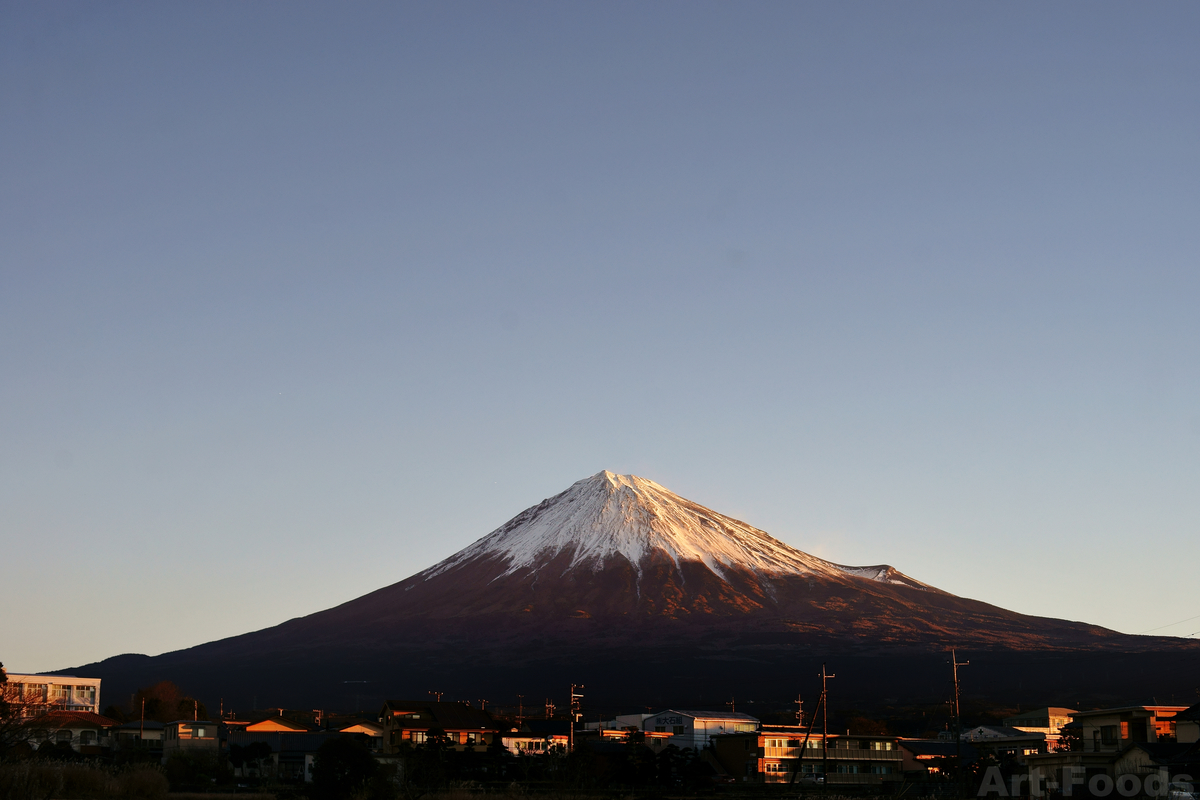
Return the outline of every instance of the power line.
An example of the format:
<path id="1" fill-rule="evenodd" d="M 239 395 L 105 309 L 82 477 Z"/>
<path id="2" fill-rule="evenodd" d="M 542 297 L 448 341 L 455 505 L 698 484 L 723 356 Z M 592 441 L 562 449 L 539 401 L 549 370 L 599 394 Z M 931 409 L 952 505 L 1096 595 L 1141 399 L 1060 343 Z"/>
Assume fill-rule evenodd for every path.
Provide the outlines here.
<path id="1" fill-rule="evenodd" d="M 1141 635 L 1162 629 L 1194 620 L 1200 619 L 1200 614 L 1174 623 L 1168 624 L 1140 632 L 1136 635 Z"/>

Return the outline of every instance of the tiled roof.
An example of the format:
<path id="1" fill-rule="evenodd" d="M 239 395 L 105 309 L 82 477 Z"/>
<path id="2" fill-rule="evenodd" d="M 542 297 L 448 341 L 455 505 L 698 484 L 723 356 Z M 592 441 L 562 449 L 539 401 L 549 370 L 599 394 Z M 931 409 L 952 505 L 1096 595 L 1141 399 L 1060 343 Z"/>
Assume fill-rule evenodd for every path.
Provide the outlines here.
<path id="1" fill-rule="evenodd" d="M 432 723 L 428 727 L 437 727 L 446 730 L 470 730 L 493 729 L 497 726 L 490 714 L 480 709 L 476 709 L 464 703 L 451 702 L 405 701 L 389 701 L 384 705 L 389 715 L 391 711 L 422 712 L 432 717 Z M 423 720 L 412 727 L 424 727 Z"/>
<path id="2" fill-rule="evenodd" d="M 35 719 L 33 724 L 38 727 L 53 728 L 58 729 L 76 727 L 90 727 L 109 728 L 119 726 L 118 722 L 109 718 L 90 712 L 74 711 L 60 711 L 50 712 Z"/>
<path id="3" fill-rule="evenodd" d="M 898 745 L 919 756 L 952 757 L 956 756 L 956 745 L 955 741 L 931 740 L 915 740 L 901 739 Z M 964 762 L 969 762 L 974 760 L 976 756 L 976 749 L 971 745 L 964 741 L 961 746 L 961 751 Z"/>

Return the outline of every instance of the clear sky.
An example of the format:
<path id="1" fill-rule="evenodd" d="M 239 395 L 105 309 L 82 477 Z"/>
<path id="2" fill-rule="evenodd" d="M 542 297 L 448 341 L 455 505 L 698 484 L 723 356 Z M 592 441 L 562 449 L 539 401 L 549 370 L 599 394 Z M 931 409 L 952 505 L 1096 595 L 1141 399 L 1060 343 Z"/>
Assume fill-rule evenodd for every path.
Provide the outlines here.
<path id="1" fill-rule="evenodd" d="M 0 27 L 0 660 L 15 671 L 60 668 L 126 652 L 158 653 L 275 624 L 400 580 L 469 544 L 526 507 L 601 469 L 639 475 L 841 564 L 889 563 L 926 583 L 1023 612 L 1090 621 L 1127 632 L 1200 633 L 1200 614 L 1193 572 L 1200 555 L 1200 5 L 1193 3 L 598 3 L 1 3 Z"/>

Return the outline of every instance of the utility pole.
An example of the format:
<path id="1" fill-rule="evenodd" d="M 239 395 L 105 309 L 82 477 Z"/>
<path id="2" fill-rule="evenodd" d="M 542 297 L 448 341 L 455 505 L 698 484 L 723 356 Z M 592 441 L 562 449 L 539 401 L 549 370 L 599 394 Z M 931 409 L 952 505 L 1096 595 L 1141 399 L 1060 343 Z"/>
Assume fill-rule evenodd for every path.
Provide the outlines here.
<path id="1" fill-rule="evenodd" d="M 575 724 L 581 718 L 579 701 L 584 696 L 576 690 L 586 688 L 582 685 L 570 684 L 569 707 L 568 748 L 568 754 L 573 753 L 575 746 Z"/>
<path id="2" fill-rule="evenodd" d="M 432 695 L 435 699 L 435 701 L 440 703 L 444 692 L 432 690 L 427 692 L 428 694 Z"/>
<path id="3" fill-rule="evenodd" d="M 480 709 L 482 710 L 486 710 L 486 703 L 489 701 L 485 699 L 481 699 L 479 700 L 480 704 Z"/>
<path id="4" fill-rule="evenodd" d="M 822 729 L 822 780 L 824 785 L 828 788 L 828 742 L 827 738 L 828 734 L 827 724 L 828 720 L 828 715 L 827 680 L 837 676 L 827 673 L 826 666 L 823 662 L 821 675 L 822 683 L 821 703 L 823 716 Z"/>
<path id="5" fill-rule="evenodd" d="M 801 744 L 799 758 L 797 764 L 797 769 L 801 774 L 803 770 L 803 763 L 816 719 L 816 714 L 814 713 L 811 718 L 803 740 Z M 823 692 L 818 701 L 818 710 L 823 706 L 824 698 Z M 802 705 L 801 708 L 797 713 L 799 719 L 802 715 Z M 796 779 L 795 772 L 790 782 L 794 783 Z M 801 703 L 798 695 L 797 704 Z"/>
<path id="6" fill-rule="evenodd" d="M 517 719 L 518 725 L 522 722 L 523 718 L 523 695 L 519 694 L 517 695 L 519 703 Z"/>
<path id="7" fill-rule="evenodd" d="M 545 705 L 545 718 L 549 721 L 552 717 L 556 707 L 554 703 L 548 698 L 546 698 Z"/>
<path id="8" fill-rule="evenodd" d="M 725 704 L 730 707 L 731 713 L 736 713 L 735 700 L 731 695 L 731 700 Z"/>
<path id="9" fill-rule="evenodd" d="M 965 776 L 962 768 L 961 751 L 961 730 L 960 697 L 958 674 L 958 667 L 969 665 L 969 661 L 957 662 L 956 650 L 952 648 L 952 662 L 954 693 L 954 702 L 956 757 L 956 767 L 959 786 L 959 795 L 963 797 L 965 792 L 964 781 Z"/>
<path id="10" fill-rule="evenodd" d="M 144 747 L 144 733 L 145 711 L 145 697 L 143 696 L 141 700 L 141 720 L 139 734 L 139 747 Z"/>
<path id="11" fill-rule="evenodd" d="M 797 708 L 796 712 L 797 726 L 803 728 L 804 722 L 803 701 L 801 696 L 798 692 L 797 700 L 793 701 Z"/>

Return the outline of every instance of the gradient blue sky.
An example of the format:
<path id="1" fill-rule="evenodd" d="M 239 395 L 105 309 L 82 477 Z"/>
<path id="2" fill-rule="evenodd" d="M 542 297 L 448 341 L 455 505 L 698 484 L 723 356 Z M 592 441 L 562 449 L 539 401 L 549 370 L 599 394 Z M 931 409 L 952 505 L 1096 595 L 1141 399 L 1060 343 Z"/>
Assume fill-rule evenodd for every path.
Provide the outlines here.
<path id="1" fill-rule="evenodd" d="M 3 3 L 0 13 L 0 659 L 15 670 L 50 670 L 126 652 L 158 653 L 278 623 L 393 583 L 453 553 L 526 507 L 601 469 L 639 474 L 820 556 L 848 564 L 887 563 L 941 588 L 1027 613 L 1079 619 L 1137 633 L 1200 614 L 1192 572 L 1200 556 L 1200 297 L 1200 5 L 1193 3 Z M 1184 636 L 1200 631 L 1195 619 L 1159 631 Z"/>

